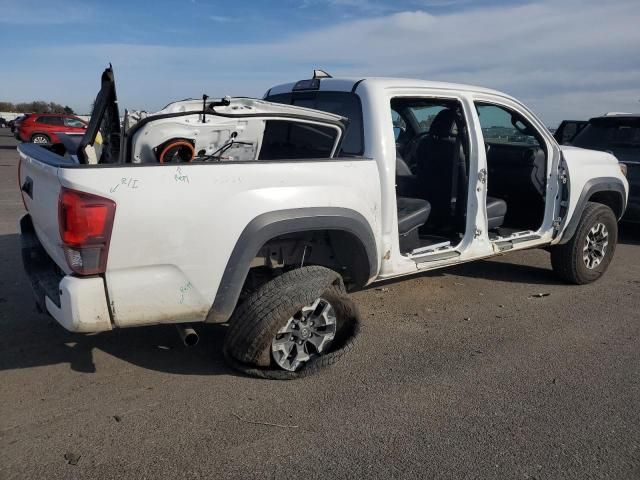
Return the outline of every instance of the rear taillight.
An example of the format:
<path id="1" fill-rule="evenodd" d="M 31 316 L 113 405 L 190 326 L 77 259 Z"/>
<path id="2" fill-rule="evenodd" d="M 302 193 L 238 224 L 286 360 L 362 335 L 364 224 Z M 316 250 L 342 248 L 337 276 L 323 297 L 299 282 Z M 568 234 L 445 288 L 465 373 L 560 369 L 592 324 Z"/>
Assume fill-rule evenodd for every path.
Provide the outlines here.
<path id="1" fill-rule="evenodd" d="M 95 195 L 64 188 L 60 192 L 58 205 L 60 233 L 67 262 L 70 268 L 79 275 L 91 275 L 105 273 L 109 245 L 115 213 L 116 205 L 112 200 Z"/>

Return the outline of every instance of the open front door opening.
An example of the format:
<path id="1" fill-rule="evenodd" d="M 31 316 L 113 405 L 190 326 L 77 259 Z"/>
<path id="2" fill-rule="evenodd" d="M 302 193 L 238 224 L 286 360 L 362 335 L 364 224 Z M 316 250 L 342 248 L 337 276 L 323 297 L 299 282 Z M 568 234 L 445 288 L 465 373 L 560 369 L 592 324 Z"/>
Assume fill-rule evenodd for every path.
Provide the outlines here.
<path id="1" fill-rule="evenodd" d="M 476 106 L 482 131 L 487 161 L 487 200 L 486 204 L 489 236 L 492 240 L 496 240 L 525 232 L 532 233 L 540 228 L 544 219 L 547 164 L 547 154 L 543 137 L 523 115 L 506 107 L 490 103 L 476 102 Z"/>

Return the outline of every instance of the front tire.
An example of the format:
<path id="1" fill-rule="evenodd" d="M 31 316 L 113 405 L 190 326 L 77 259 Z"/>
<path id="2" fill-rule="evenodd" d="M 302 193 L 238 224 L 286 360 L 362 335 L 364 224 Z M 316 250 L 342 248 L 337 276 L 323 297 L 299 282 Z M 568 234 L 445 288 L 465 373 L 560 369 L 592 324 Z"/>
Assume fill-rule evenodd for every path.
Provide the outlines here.
<path id="1" fill-rule="evenodd" d="M 601 277 L 607 269 L 613 257 L 617 243 L 618 233 L 617 219 L 613 211 L 608 206 L 592 202 L 588 202 L 583 212 L 577 228 L 572 238 L 565 244 L 553 246 L 551 250 L 551 259 L 552 267 L 558 276 L 569 283 L 578 284 L 585 284 L 593 282 Z"/>
<path id="2" fill-rule="evenodd" d="M 248 375 L 272 379 L 293 379 L 308 375 L 334 363 L 352 349 L 359 327 L 359 315 L 354 303 L 347 295 L 340 275 L 329 269 L 317 266 L 310 266 L 289 271 L 263 285 L 245 299 L 232 316 L 224 347 L 225 357 L 230 365 Z"/>

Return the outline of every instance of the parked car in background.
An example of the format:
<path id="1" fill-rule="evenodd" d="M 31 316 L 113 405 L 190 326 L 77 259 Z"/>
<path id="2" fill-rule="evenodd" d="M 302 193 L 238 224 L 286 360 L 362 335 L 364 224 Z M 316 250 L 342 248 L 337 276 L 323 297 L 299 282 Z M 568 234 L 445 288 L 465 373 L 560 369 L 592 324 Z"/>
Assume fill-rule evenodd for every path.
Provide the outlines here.
<path id="1" fill-rule="evenodd" d="M 0 118 L 0 127 L 5 127 L 7 126 L 7 122 L 5 118 L 1 117 Z"/>
<path id="2" fill-rule="evenodd" d="M 590 119 L 585 127 L 572 139 L 571 144 L 578 147 L 608 152 L 613 154 L 626 169 L 630 187 L 628 205 L 623 220 L 640 224 L 640 114 L 607 113 L 608 114 Z"/>
<path id="3" fill-rule="evenodd" d="M 9 126 L 11 129 L 11 133 L 12 133 L 16 134 L 18 128 L 20 124 L 28 115 L 29 114 L 24 114 L 17 117 L 9 122 Z"/>
<path id="4" fill-rule="evenodd" d="M 16 132 L 16 137 L 21 141 L 41 144 L 56 143 L 61 143 L 58 134 L 62 133 L 67 134 L 79 133 L 82 134 L 86 129 L 87 123 L 76 116 L 59 114 L 31 114 L 21 122 Z"/>
<path id="5" fill-rule="evenodd" d="M 554 133 L 554 137 L 561 146 L 568 143 L 587 125 L 588 121 L 584 120 L 563 120 L 555 131 Z"/>

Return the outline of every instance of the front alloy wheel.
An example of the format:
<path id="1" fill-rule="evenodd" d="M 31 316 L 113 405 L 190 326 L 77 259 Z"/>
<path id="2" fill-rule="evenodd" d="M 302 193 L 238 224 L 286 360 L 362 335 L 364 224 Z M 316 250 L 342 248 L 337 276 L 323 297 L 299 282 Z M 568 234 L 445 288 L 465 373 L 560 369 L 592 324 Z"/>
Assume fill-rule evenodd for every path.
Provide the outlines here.
<path id="1" fill-rule="evenodd" d="M 609 243 L 609 237 L 607 227 L 602 223 L 598 223 L 592 227 L 587 234 L 583 250 L 583 259 L 587 268 L 592 270 L 601 264 L 606 255 L 607 247 Z"/>
<path id="2" fill-rule="evenodd" d="M 617 219 L 612 209 L 606 205 L 593 202 L 587 202 L 575 232 L 568 241 L 551 247 L 551 261 L 553 269 L 562 279 L 575 284 L 584 284 L 592 282 L 601 277 L 607 269 L 613 257 L 617 241 Z"/>

